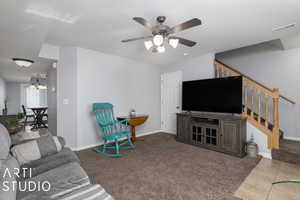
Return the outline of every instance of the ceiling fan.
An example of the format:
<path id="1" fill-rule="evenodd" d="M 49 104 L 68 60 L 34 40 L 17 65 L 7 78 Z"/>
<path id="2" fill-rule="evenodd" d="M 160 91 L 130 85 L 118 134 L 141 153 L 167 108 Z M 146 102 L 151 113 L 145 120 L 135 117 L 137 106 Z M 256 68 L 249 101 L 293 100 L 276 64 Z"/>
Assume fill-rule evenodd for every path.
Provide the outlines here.
<path id="1" fill-rule="evenodd" d="M 157 53 L 155 52 L 161 53 L 165 52 L 165 48 L 164 43 L 166 41 L 174 48 L 178 47 L 178 43 L 190 47 L 195 46 L 196 42 L 179 37 L 174 36 L 173 34 L 177 33 L 184 30 L 200 25 L 201 25 L 201 20 L 197 18 L 194 18 L 181 24 L 179 24 L 171 28 L 169 26 L 162 24 L 165 22 L 166 18 L 165 16 L 158 16 L 156 20 L 157 24 L 153 26 L 146 20 L 144 18 L 140 17 L 134 17 L 133 20 L 149 29 L 152 33 L 152 35 L 147 36 L 143 37 L 139 37 L 125 40 L 122 40 L 122 42 L 129 42 L 139 40 L 146 40 L 144 44 L 147 50 L 151 50 L 152 48 L 152 52 Z"/>

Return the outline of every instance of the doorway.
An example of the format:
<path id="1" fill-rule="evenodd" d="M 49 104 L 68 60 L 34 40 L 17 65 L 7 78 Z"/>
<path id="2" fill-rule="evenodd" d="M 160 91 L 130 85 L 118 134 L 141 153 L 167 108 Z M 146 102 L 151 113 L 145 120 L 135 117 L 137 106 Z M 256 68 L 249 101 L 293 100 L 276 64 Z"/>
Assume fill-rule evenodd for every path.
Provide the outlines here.
<path id="1" fill-rule="evenodd" d="M 174 134 L 176 134 L 176 113 L 181 112 L 181 99 L 182 77 L 182 71 L 174 71 L 176 72 L 171 72 L 165 73 L 161 75 L 161 129 L 166 132 Z"/>

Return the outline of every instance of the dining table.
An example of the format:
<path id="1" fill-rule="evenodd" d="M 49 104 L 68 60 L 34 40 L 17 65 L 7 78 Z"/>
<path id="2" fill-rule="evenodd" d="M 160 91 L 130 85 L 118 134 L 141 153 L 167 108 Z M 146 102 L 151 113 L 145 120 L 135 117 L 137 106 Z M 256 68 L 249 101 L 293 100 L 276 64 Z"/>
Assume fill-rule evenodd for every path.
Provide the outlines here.
<path id="1" fill-rule="evenodd" d="M 131 140 L 132 138 L 132 142 L 140 141 L 144 141 L 144 139 L 142 138 L 138 138 L 136 135 L 136 129 L 135 131 L 136 126 L 138 126 L 142 124 L 147 120 L 149 116 L 144 114 L 137 114 L 139 115 L 135 115 L 123 116 L 117 117 L 117 120 L 120 120 L 129 119 L 128 124 L 131 128 L 132 135 Z"/>
<path id="2" fill-rule="evenodd" d="M 31 107 L 33 108 L 29 108 L 33 111 L 34 115 L 34 121 L 32 125 L 32 128 L 30 129 L 34 130 L 40 128 L 48 128 L 48 127 L 46 123 L 43 119 L 47 114 L 46 114 L 48 107 Z"/>

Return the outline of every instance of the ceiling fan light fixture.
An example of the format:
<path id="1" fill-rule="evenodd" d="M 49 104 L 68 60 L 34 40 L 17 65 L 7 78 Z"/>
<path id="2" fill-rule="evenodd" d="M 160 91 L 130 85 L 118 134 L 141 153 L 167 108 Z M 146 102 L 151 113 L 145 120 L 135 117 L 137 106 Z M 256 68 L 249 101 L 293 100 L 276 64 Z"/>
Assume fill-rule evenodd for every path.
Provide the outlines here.
<path id="1" fill-rule="evenodd" d="M 12 58 L 12 59 L 18 66 L 22 67 L 26 67 L 26 68 L 31 66 L 34 62 L 34 61 L 28 59 L 16 58 Z"/>
<path id="2" fill-rule="evenodd" d="M 139 40 L 143 40 L 146 49 L 155 53 L 157 52 L 162 53 L 166 51 L 166 47 L 165 44 L 168 43 L 173 48 L 177 48 L 178 45 L 184 45 L 188 47 L 192 47 L 196 45 L 196 42 L 183 38 L 174 36 L 176 33 L 198 26 L 202 24 L 201 20 L 197 18 L 193 18 L 180 24 L 174 25 L 176 26 L 171 27 L 165 24 L 166 16 L 160 16 L 155 20 L 158 22 L 154 25 L 150 24 L 147 20 L 141 17 L 133 17 L 134 21 L 151 31 L 151 35 L 123 40 L 120 42 L 131 42 Z"/>
<path id="3" fill-rule="evenodd" d="M 177 48 L 179 41 L 179 39 L 172 38 L 168 40 L 170 41 L 169 42 L 170 46 L 174 47 L 172 48 Z"/>
<path id="4" fill-rule="evenodd" d="M 164 41 L 164 37 L 162 35 L 158 34 L 153 37 L 153 41 L 154 45 L 158 46 L 158 47 L 162 45 Z"/>
<path id="5" fill-rule="evenodd" d="M 164 46 L 161 46 L 157 47 L 158 54 L 159 53 L 164 53 L 165 51 L 165 47 Z"/>
<path id="6" fill-rule="evenodd" d="M 152 49 L 150 48 L 154 46 L 153 45 L 152 41 L 145 41 L 144 44 L 146 49 L 148 50 Z"/>

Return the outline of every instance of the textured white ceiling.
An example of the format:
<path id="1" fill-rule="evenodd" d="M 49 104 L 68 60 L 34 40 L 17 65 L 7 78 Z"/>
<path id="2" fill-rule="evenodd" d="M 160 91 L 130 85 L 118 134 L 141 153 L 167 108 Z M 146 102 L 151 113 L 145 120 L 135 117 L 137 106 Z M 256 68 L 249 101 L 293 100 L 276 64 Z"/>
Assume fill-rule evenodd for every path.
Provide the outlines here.
<path id="1" fill-rule="evenodd" d="M 300 34 L 300 0 L 292 0 L 201 0 L 178 1 L 170 0 L 79 0 L 1 0 L 0 5 L 0 56 L 2 60 L 15 56 L 36 59 L 42 43 L 48 43 L 60 46 L 78 46 L 129 58 L 147 63 L 162 65 L 174 63 L 178 61 L 210 52 L 219 52 L 292 35 Z M 168 18 L 165 23 L 170 26 L 176 25 L 192 18 L 197 17 L 203 21 L 203 25 L 179 33 L 176 35 L 198 42 L 196 46 L 191 48 L 180 45 L 177 49 L 168 48 L 165 54 L 153 54 L 145 50 L 142 41 L 127 43 L 119 42 L 123 39 L 148 35 L 150 31 L 133 21 L 131 17 L 138 16 L 143 17 L 153 24 L 155 23 L 155 18 L 160 15 L 164 15 Z M 272 33 L 272 29 L 296 22 L 296 28 Z M 186 52 L 189 56 L 183 56 Z"/>

